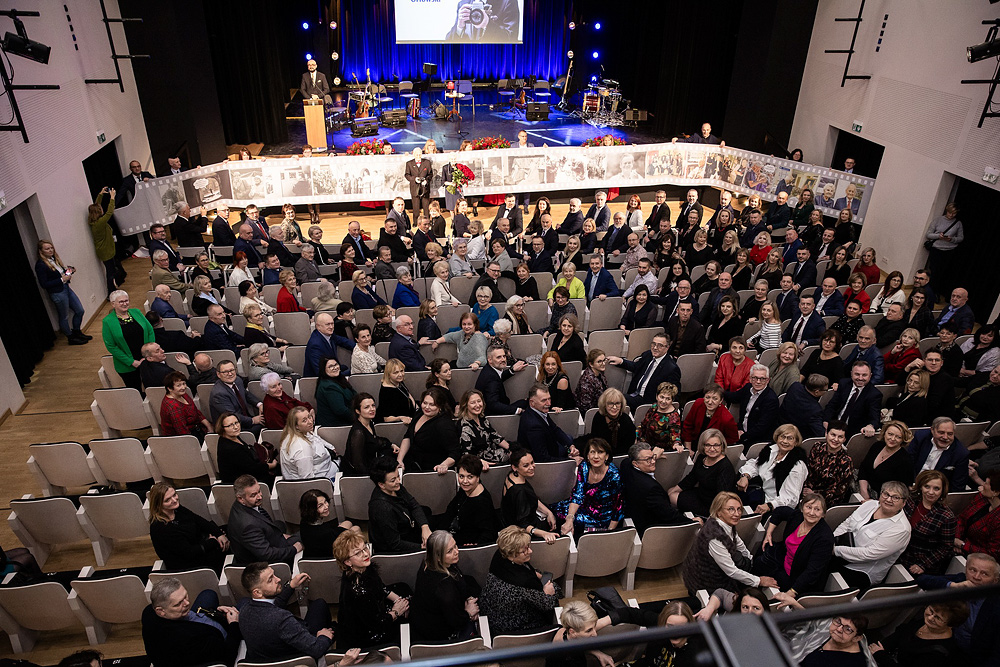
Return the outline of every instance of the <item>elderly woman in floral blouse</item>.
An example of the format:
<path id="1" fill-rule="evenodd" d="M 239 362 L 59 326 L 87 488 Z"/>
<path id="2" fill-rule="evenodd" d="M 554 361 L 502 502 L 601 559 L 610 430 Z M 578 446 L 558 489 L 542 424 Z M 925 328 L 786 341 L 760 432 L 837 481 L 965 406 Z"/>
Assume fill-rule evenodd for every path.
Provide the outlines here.
<path id="1" fill-rule="evenodd" d="M 657 387 L 656 404 L 647 412 L 636 433 L 636 438 L 653 446 L 661 448 L 667 451 L 683 451 L 684 447 L 681 437 L 681 423 L 680 414 L 672 402 L 678 392 L 678 388 L 670 382 L 663 382 Z"/>
<path id="2" fill-rule="evenodd" d="M 816 444 L 811 449 L 807 457 L 808 476 L 802 493 L 814 492 L 825 497 L 828 506 L 846 503 L 852 487 L 853 463 L 846 450 L 847 428 L 846 424 L 836 419 L 828 423 L 825 442 Z"/>

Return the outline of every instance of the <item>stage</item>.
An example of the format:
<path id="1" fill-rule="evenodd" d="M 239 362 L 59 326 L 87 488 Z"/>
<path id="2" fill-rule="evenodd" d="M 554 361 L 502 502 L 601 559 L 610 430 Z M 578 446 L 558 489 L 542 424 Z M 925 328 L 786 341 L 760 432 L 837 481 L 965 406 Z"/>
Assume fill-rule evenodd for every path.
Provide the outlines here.
<path id="1" fill-rule="evenodd" d="M 554 109 L 560 98 L 554 93 L 550 99 L 549 120 L 527 121 L 522 112 L 514 116 L 508 106 L 502 107 L 494 86 L 475 88 L 475 114 L 471 104 L 465 103 L 460 106 L 462 118 L 461 129 L 468 134 L 461 138 L 455 136 L 459 122 L 433 118 L 428 109 L 437 101 L 445 102 L 443 89 L 421 94 L 421 113 L 418 119 L 408 117 L 404 127 L 380 127 L 377 135 L 359 138 L 352 137 L 349 125 L 327 134 L 328 145 L 341 154 L 353 143 L 361 139 L 377 138 L 391 142 L 396 153 L 407 152 L 433 138 L 439 151 L 457 150 L 463 139 L 474 139 L 485 136 L 501 136 L 516 144 L 518 132 L 523 129 L 528 132 L 528 142 L 537 146 L 577 146 L 591 138 L 611 134 L 628 142 L 637 144 L 661 142 L 670 139 L 651 134 L 647 129 L 651 124 L 643 122 L 635 126 L 597 127 L 576 116 Z M 265 144 L 260 156 L 272 156 L 298 154 L 306 140 L 301 98 L 297 95 L 286 107 L 286 120 L 288 128 L 289 141 L 279 144 Z M 394 99 L 381 107 L 388 109 L 401 108 L 400 99 L 393 89 L 387 94 Z M 346 89 L 331 92 L 335 105 L 346 104 Z"/>

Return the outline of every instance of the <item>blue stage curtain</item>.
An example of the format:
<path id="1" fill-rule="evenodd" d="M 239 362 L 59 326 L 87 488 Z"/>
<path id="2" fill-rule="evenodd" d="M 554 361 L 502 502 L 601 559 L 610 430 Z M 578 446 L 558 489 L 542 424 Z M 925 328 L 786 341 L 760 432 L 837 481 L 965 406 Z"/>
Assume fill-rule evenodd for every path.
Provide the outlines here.
<path id="1" fill-rule="evenodd" d="M 523 45 L 490 45 L 396 44 L 394 3 L 386 0 L 341 0 L 342 51 L 340 77 L 350 83 L 352 71 L 364 83 L 366 68 L 370 68 L 372 80 L 382 83 L 403 80 L 419 81 L 423 78 L 422 65 L 426 62 L 438 63 L 438 71 L 434 79 L 472 79 L 486 81 L 509 77 L 524 78 L 532 75 L 553 82 L 568 69 L 567 48 L 567 24 L 572 14 L 572 0 L 524 0 Z"/>

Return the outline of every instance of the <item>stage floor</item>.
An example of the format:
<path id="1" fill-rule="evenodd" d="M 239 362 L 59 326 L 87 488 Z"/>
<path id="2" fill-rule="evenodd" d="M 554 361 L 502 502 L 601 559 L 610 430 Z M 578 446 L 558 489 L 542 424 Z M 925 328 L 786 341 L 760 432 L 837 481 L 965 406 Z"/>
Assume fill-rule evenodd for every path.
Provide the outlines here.
<path id="1" fill-rule="evenodd" d="M 596 127 L 575 116 L 553 109 L 547 121 L 528 121 L 521 115 L 513 119 L 509 110 L 490 110 L 490 103 L 496 103 L 491 94 L 477 92 L 474 116 L 470 105 L 462 105 L 462 130 L 469 133 L 461 138 L 455 136 L 459 123 L 455 121 L 440 120 L 430 117 L 427 110 L 432 97 L 426 93 L 422 98 L 422 115 L 417 120 L 407 117 L 407 124 L 401 128 L 380 127 L 378 135 L 363 138 L 377 138 L 391 142 L 397 153 L 407 152 L 431 139 L 435 141 L 439 150 L 456 150 L 464 139 L 474 139 L 485 136 L 503 136 L 515 144 L 517 134 L 522 128 L 528 132 L 528 141 L 536 146 L 576 146 L 593 137 L 610 134 L 632 143 L 655 143 L 670 139 L 651 134 L 648 123 L 639 123 L 637 127 Z M 302 103 L 297 99 L 286 108 L 289 140 L 280 144 L 265 145 L 260 156 L 298 154 L 306 139 L 304 120 L 300 116 Z M 360 138 L 351 137 L 349 126 L 327 135 L 329 143 L 339 154 Z M 553 95 L 553 106 L 559 100 Z M 434 100 L 441 99 L 441 95 L 434 95 Z"/>

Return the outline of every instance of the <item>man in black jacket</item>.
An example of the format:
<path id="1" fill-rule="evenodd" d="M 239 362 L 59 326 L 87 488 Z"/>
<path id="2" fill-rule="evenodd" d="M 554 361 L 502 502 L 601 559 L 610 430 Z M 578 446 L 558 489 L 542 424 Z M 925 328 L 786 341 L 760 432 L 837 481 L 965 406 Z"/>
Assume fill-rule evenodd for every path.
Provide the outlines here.
<path id="1" fill-rule="evenodd" d="M 274 520 L 262 505 L 263 497 L 259 483 L 251 475 L 241 475 L 234 483 L 236 499 L 231 508 L 227 532 L 230 539 L 231 548 L 237 563 L 249 563 L 261 560 L 268 562 L 284 562 L 291 565 L 296 554 L 303 549 L 297 535 L 284 534 L 285 524 Z"/>
<path id="2" fill-rule="evenodd" d="M 653 337 L 650 350 L 642 353 L 633 361 L 614 356 L 607 356 L 607 361 L 632 372 L 632 379 L 625 398 L 634 414 L 639 405 L 655 403 L 657 388 L 662 382 L 670 382 L 679 387 L 681 379 L 681 371 L 668 353 L 671 341 L 666 334 L 660 333 Z"/>
<path id="3" fill-rule="evenodd" d="M 673 341 L 669 351 L 670 355 L 676 358 L 684 354 L 697 354 L 706 352 L 706 346 L 705 327 L 693 316 L 694 308 L 692 303 L 685 301 L 677 304 L 677 314 L 668 320 L 665 328 L 670 340 Z"/>
<path id="4" fill-rule="evenodd" d="M 138 161 L 133 161 L 129 165 L 129 174 L 125 176 L 120 186 L 116 192 L 116 206 L 124 206 L 129 204 L 134 198 L 135 185 L 152 179 L 156 177 L 149 172 L 142 170 L 141 165 Z"/>
<path id="5" fill-rule="evenodd" d="M 477 301 L 477 292 L 480 287 L 488 287 L 491 291 L 491 303 L 501 303 L 507 300 L 500 290 L 498 281 L 501 276 L 501 269 L 500 264 L 494 261 L 489 261 L 486 266 L 484 275 L 479 278 L 473 287 L 468 303 L 470 307 L 475 305 Z"/>
<path id="6" fill-rule="evenodd" d="M 829 383 L 825 376 L 815 373 L 806 378 L 805 383 L 795 382 L 787 390 L 779 412 L 781 423 L 790 423 L 796 426 L 804 439 L 823 436 L 826 431 L 823 425 L 823 408 L 819 404 L 819 400 L 826 392 Z"/>
<path id="7" fill-rule="evenodd" d="M 200 214 L 193 215 L 190 206 L 185 202 L 178 202 L 175 206 L 176 216 L 172 224 L 172 229 L 174 236 L 178 241 L 179 247 L 185 248 L 206 247 L 202 235 L 208 229 L 208 220 Z"/>
<path id="8" fill-rule="evenodd" d="M 882 395 L 875 385 L 871 383 L 872 369 L 868 362 L 860 360 L 854 362 L 850 371 L 850 382 L 842 381 L 833 397 L 826 406 L 824 413 L 824 428 L 830 420 L 838 419 L 848 424 L 847 437 L 860 433 L 867 437 L 873 437 L 880 427 L 881 421 L 881 405 Z"/>
<path id="9" fill-rule="evenodd" d="M 487 366 L 482 369 L 477 378 L 475 388 L 484 394 L 485 415 L 510 415 L 519 414 L 526 406 L 526 401 L 522 399 L 511 402 L 507 395 L 503 382 L 526 367 L 523 361 L 518 361 L 509 369 L 506 364 L 506 354 L 502 348 L 492 348 L 487 355 Z"/>
<path id="10" fill-rule="evenodd" d="M 330 95 L 330 86 L 324 73 L 317 71 L 317 63 L 314 59 L 307 60 L 307 72 L 303 73 L 300 85 L 300 93 L 303 99 L 323 99 L 326 105 L 332 104 L 332 99 Z"/>
<path id="11" fill-rule="evenodd" d="M 622 485 L 625 515 L 633 520 L 640 537 L 648 527 L 654 526 L 677 525 L 691 522 L 671 504 L 668 494 L 653 476 L 656 465 L 656 458 L 649 444 L 638 442 L 628 450 L 629 461 L 622 465 L 620 471 Z"/>
<path id="12" fill-rule="evenodd" d="M 770 442 L 777 424 L 779 406 L 778 397 L 769 386 L 769 368 L 762 364 L 756 363 L 750 368 L 750 382 L 737 392 L 726 391 L 724 395 L 725 400 L 730 403 L 740 403 L 740 419 L 737 424 L 740 444 L 744 446 L 745 451 L 753 444 L 761 442 Z"/>
<path id="13" fill-rule="evenodd" d="M 582 233 L 584 219 L 584 215 L 581 209 L 583 204 L 579 198 L 572 198 L 569 202 L 569 207 L 568 212 L 558 229 L 559 234 L 574 235 Z"/>
<path id="14" fill-rule="evenodd" d="M 645 224 L 648 230 L 653 231 L 660 229 L 660 221 L 670 221 L 670 211 L 669 207 L 666 203 L 666 192 L 663 190 L 658 190 L 654 195 L 654 204 L 651 210 L 650 216 L 646 219 Z"/>
<path id="15" fill-rule="evenodd" d="M 498 207 L 496 215 L 491 226 L 492 231 L 498 229 L 498 225 L 500 220 L 505 218 L 509 220 L 510 226 L 508 232 L 516 236 L 522 232 L 523 228 L 523 215 L 522 211 L 517 205 L 517 198 L 515 194 L 506 194 L 504 204 Z"/>
<path id="16" fill-rule="evenodd" d="M 219 605 L 218 595 L 212 590 L 202 591 L 192 603 L 185 588 L 178 579 L 170 577 L 159 580 L 153 587 L 150 595 L 151 603 L 144 609 L 141 617 L 143 642 L 147 656 L 155 667 L 189 667 L 218 664 L 233 666 L 242 637 L 238 623 L 240 614 L 235 608 Z M 225 623 L 220 622 L 215 614 L 211 618 L 199 609 L 216 610 L 225 615 Z"/>
<path id="17" fill-rule="evenodd" d="M 413 158 L 405 163 L 404 177 L 409 183 L 414 220 L 421 213 L 429 219 L 430 185 L 433 178 L 433 170 L 430 160 L 422 159 L 422 149 L 418 147 L 412 150 Z"/>

